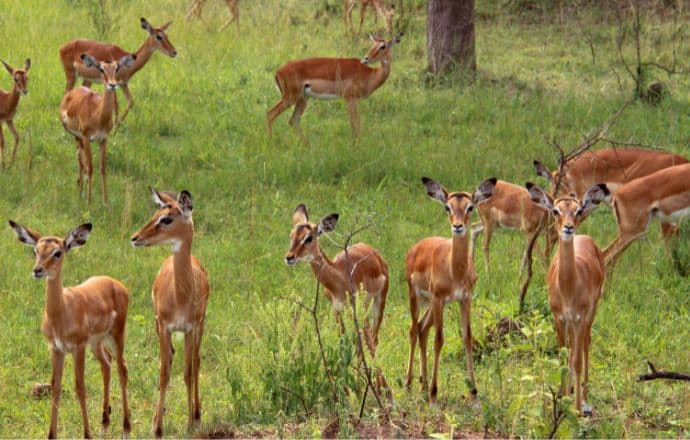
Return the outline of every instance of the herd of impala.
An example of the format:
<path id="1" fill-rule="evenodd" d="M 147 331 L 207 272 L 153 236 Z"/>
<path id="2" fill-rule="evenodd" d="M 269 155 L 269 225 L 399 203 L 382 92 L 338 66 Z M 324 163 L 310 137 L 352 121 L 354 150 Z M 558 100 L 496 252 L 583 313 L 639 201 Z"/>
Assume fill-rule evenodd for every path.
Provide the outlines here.
<path id="1" fill-rule="evenodd" d="M 620 253 L 645 233 L 653 217 L 660 219 L 664 239 L 671 240 L 681 220 L 690 214 L 690 164 L 684 157 L 666 152 L 629 148 L 589 151 L 551 171 L 535 160 L 536 173 L 551 182 L 549 192 L 529 182 L 523 187 L 493 178 L 485 179 L 473 192 L 451 191 L 427 176 L 421 180 L 429 197 L 444 206 L 451 226 L 451 238 L 427 237 L 410 248 L 405 262 L 411 319 L 406 386 L 412 385 L 416 344 L 420 350 L 420 381 L 434 403 L 438 393 L 438 369 L 443 342 L 443 316 L 446 303 L 460 302 L 462 334 L 472 399 L 477 395 L 472 358 L 471 303 L 477 278 L 473 258 L 474 241 L 479 232 L 484 234 L 483 252 L 488 271 L 490 241 L 495 228 L 514 229 L 530 237 L 549 216 L 553 217 L 554 233 L 546 238 L 544 254 L 548 261 L 553 246 L 559 241 L 547 275 L 548 294 L 559 345 L 568 347 L 571 386 L 561 391 L 574 390 L 577 410 L 587 416 L 593 409 L 586 403 L 591 329 L 606 277 Z M 121 282 L 106 276 L 92 277 L 80 285 L 65 288 L 60 278 L 64 257 L 71 249 L 85 245 L 93 225 L 78 225 L 65 238 L 45 235 L 9 220 L 19 241 L 34 248 L 33 278 L 46 278 L 46 302 L 41 329 L 51 348 L 52 372 L 52 401 L 49 437 L 56 437 L 62 373 L 66 353 L 73 354 L 77 394 L 82 414 L 85 438 L 91 436 L 86 407 L 84 377 L 85 350 L 88 345 L 99 362 L 103 377 L 103 429 L 110 425 L 110 381 L 114 349 L 122 395 L 124 434 L 132 429 L 127 397 L 128 372 L 124 357 L 128 291 Z M 155 278 L 152 295 L 160 352 L 159 398 L 155 410 L 153 433 L 158 437 L 163 436 L 163 416 L 173 357 L 172 332 L 184 332 L 184 379 L 187 389 L 189 430 L 201 417 L 199 394 L 200 347 L 210 289 L 206 272 L 191 251 L 194 232 L 192 195 L 187 191 L 175 193 L 150 189 L 158 208 L 149 221 L 130 238 L 134 248 L 170 244 L 172 251 Z M 105 151 L 110 130 L 124 120 L 134 103 L 127 84 L 158 49 L 172 58 L 178 54 L 166 34 L 170 22 L 156 29 L 143 17 L 139 24 L 149 34 L 137 52 L 130 53 L 114 45 L 78 38 L 61 47 L 59 53 L 67 82 L 60 108 L 60 121 L 77 142 L 78 184 L 81 191 L 87 179 L 86 200 L 91 201 L 92 163 L 90 141 L 100 142 L 100 169 L 103 200 L 107 203 Z M 356 243 L 330 260 L 321 247 L 319 237 L 334 230 L 340 217 L 333 213 L 311 224 L 305 205 L 301 204 L 292 212 L 293 226 L 285 263 L 308 262 L 334 310 L 342 333 L 346 329 L 341 315 L 350 297 L 362 290 L 367 306 L 373 302 L 373 346 L 377 345 L 390 281 L 388 267 L 380 252 L 366 243 Z M 347 58 L 310 58 L 288 62 L 276 71 L 275 82 L 282 96 L 280 102 L 266 113 L 269 137 L 273 122 L 286 108 L 295 107 L 290 123 L 305 142 L 298 123 L 309 99 L 341 98 L 346 101 L 353 135 L 359 134 L 358 100 L 366 98 L 385 83 L 391 71 L 392 47 L 401 41 L 401 33 L 390 39 L 372 36 L 373 47 L 362 60 Z M 29 58 L 21 70 L 2 63 L 15 82 L 10 93 L 0 91 L 0 151 L 5 165 L 1 122 L 5 121 L 15 137 L 10 166 L 15 159 L 19 136 L 13 122 L 20 94 L 28 94 Z M 601 202 L 612 205 L 618 226 L 618 237 L 602 252 L 590 236 L 575 234 L 575 230 Z M 430 328 L 434 327 L 434 359 L 430 388 L 427 383 L 427 345 Z M 128 106 L 119 118 L 115 94 L 117 87 L 122 87 Z M 205 1 L 195 0 L 188 14 L 199 14 Z M 101 95 L 89 88 L 94 81 L 104 83 Z M 361 1 L 363 11 L 371 2 L 379 11 L 382 0 Z M 345 0 L 346 18 L 356 2 Z M 388 389 L 382 374 L 377 379 L 377 386 Z M 481 220 L 473 224 L 470 219 L 475 208 Z M 78 75 L 83 79 L 83 87 L 74 88 Z M 238 1 L 226 1 L 232 13 Z M 420 305 L 429 303 L 420 320 Z M 380 62 L 380 69 L 368 66 Z"/>

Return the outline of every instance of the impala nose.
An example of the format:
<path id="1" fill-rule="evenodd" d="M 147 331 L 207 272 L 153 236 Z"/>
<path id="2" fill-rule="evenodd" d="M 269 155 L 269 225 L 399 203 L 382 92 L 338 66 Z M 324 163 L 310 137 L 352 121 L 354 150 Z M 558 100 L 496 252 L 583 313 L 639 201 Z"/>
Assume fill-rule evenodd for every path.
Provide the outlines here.
<path id="1" fill-rule="evenodd" d="M 286 264 L 289 265 L 294 265 L 296 261 L 294 255 L 286 255 L 284 259 Z"/>
<path id="2" fill-rule="evenodd" d="M 464 234 L 465 231 L 464 226 L 463 224 L 453 224 L 452 227 L 452 232 L 455 234 Z"/>
<path id="3" fill-rule="evenodd" d="M 574 226 L 564 225 L 563 229 L 563 233 L 569 235 L 573 234 L 574 232 Z"/>
<path id="4" fill-rule="evenodd" d="M 361 62 L 366 65 L 369 64 L 370 61 L 368 57 L 365 57 Z"/>
<path id="5" fill-rule="evenodd" d="M 45 274 L 45 269 L 41 267 L 37 267 L 39 268 L 34 268 L 32 272 L 32 276 L 34 279 L 38 279 L 42 278 Z"/>
<path id="6" fill-rule="evenodd" d="M 177 56 L 177 51 L 172 51 L 171 53 L 171 57 L 174 58 Z"/>

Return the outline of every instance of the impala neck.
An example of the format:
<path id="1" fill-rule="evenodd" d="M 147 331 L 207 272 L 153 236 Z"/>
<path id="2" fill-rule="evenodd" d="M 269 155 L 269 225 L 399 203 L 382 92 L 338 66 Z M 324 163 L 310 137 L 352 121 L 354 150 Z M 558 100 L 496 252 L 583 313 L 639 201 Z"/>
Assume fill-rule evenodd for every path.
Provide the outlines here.
<path id="1" fill-rule="evenodd" d="M 317 279 L 323 286 L 329 290 L 334 291 L 338 290 L 337 286 L 342 285 L 349 286 L 349 280 L 336 268 L 332 262 L 323 252 L 319 245 L 318 249 L 318 253 L 311 262 L 311 267 Z M 351 289 L 347 288 L 349 292 Z"/>
<path id="2" fill-rule="evenodd" d="M 63 296 L 63 286 L 60 273 L 58 273 L 54 278 L 46 278 L 46 296 L 45 311 L 51 326 L 55 329 L 62 328 L 65 306 Z"/>
<path id="3" fill-rule="evenodd" d="M 7 108 L 8 109 L 12 109 L 16 108 L 17 105 L 21 94 L 17 85 L 15 81 L 13 79 L 13 86 L 8 95 Z"/>
<path id="4" fill-rule="evenodd" d="M 188 237 L 173 245 L 173 260 L 174 276 L 175 294 L 179 303 L 186 303 L 194 293 L 194 280 L 191 257 L 191 253 L 193 232 L 193 225 L 192 232 Z"/>
<path id="5" fill-rule="evenodd" d="M 388 56 L 381 60 L 381 67 L 376 69 L 371 69 L 375 71 L 370 80 L 369 86 L 372 93 L 384 84 L 388 77 L 390 73 L 391 69 L 391 65 L 392 57 Z"/>
<path id="6" fill-rule="evenodd" d="M 131 77 L 147 63 L 153 54 L 155 50 L 154 42 L 151 37 L 147 37 L 147 38 L 136 52 L 135 51 L 136 58 L 133 63 L 129 69 L 129 77 Z"/>
<path id="7" fill-rule="evenodd" d="M 99 116 L 100 127 L 104 126 L 112 119 L 112 115 L 115 104 L 115 91 L 109 91 L 104 84 L 105 91 L 102 99 L 99 105 L 97 112 Z"/>
<path id="8" fill-rule="evenodd" d="M 568 241 L 563 240 L 559 236 L 558 265 L 558 284 L 561 291 L 573 291 L 575 287 L 576 274 L 575 267 L 574 238 Z"/>
<path id="9" fill-rule="evenodd" d="M 451 259 L 452 274 L 454 279 L 459 280 L 464 279 L 466 274 L 469 262 L 468 256 L 469 252 L 469 243 L 468 236 L 470 233 L 469 230 L 467 234 L 461 235 L 454 234 L 452 238 Z"/>

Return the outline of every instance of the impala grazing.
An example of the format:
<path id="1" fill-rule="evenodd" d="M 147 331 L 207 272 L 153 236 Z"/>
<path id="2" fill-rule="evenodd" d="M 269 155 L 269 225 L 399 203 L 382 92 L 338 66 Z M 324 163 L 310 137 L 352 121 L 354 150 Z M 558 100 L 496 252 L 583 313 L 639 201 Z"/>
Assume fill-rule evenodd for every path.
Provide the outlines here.
<path id="1" fill-rule="evenodd" d="M 541 223 L 546 217 L 545 213 L 533 204 L 527 190 L 523 187 L 503 181 L 497 180 L 491 198 L 476 206 L 481 221 L 472 225 L 472 241 L 476 240 L 476 235 L 483 232 L 484 236 L 483 250 L 487 272 L 489 269 L 490 255 L 490 245 L 494 229 L 499 227 L 522 232 L 528 242 L 532 236 L 538 229 Z M 546 242 L 544 252 L 547 262 L 550 257 L 551 249 Z M 525 267 L 527 258 L 527 249 L 525 249 L 521 262 L 521 270 Z"/>
<path id="2" fill-rule="evenodd" d="M 158 208 L 150 220 L 131 237 L 131 244 L 136 247 L 170 244 L 174 254 L 165 260 L 153 284 L 152 296 L 158 337 L 160 346 L 160 375 L 159 390 L 160 394 L 154 417 L 154 433 L 156 437 L 163 437 L 163 415 L 165 411 L 165 396 L 170 377 L 173 357 L 172 332 L 183 332 L 185 337 L 185 359 L 184 378 L 187 389 L 188 411 L 188 430 L 191 431 L 195 423 L 200 421 L 201 411 L 199 394 L 200 347 L 203 333 L 205 316 L 210 290 L 206 271 L 191 253 L 194 230 L 192 218 L 192 196 L 184 189 L 179 195 L 167 192 L 159 192 L 151 188 L 153 199 Z"/>
<path id="3" fill-rule="evenodd" d="M 394 13 L 393 9 L 387 9 L 384 0 L 359 0 L 360 4 L 360 20 L 358 33 L 361 33 L 363 23 L 365 18 L 365 14 L 368 7 L 373 7 L 383 19 L 386 32 L 390 34 L 392 31 L 392 25 Z M 358 0 L 343 0 L 344 18 L 345 23 L 348 29 L 352 29 L 352 13 L 356 5 Z"/>
<path id="4" fill-rule="evenodd" d="M 391 47 L 401 41 L 402 33 L 390 40 L 371 36 L 374 43 L 373 47 L 361 61 L 354 58 L 310 58 L 288 62 L 277 70 L 275 77 L 276 84 L 282 96 L 282 100 L 267 112 L 268 134 L 271 138 L 273 121 L 284 111 L 294 105 L 295 109 L 289 123 L 298 133 L 306 144 L 306 140 L 299 127 L 300 119 L 306 107 L 308 98 L 323 99 L 343 98 L 346 102 L 351 128 L 355 137 L 359 134 L 360 125 L 357 104 L 359 100 L 369 97 L 372 93 L 384 84 L 390 74 L 392 58 Z M 374 69 L 368 66 L 380 61 L 382 67 Z"/>
<path id="5" fill-rule="evenodd" d="M 667 242 L 675 233 L 681 221 L 690 215 L 690 163 L 666 168 L 644 177 L 633 180 L 619 187 L 613 196 L 613 205 L 618 227 L 618 234 L 612 243 L 607 246 L 604 252 L 607 267 L 613 267 L 617 258 L 635 240 L 645 233 L 652 218 L 657 217 L 662 223 L 662 233 Z"/>
<path id="6" fill-rule="evenodd" d="M 226 5 L 229 12 L 230 16 L 224 25 L 219 30 L 225 30 L 232 22 L 236 22 L 237 29 L 239 32 L 239 0 L 225 0 Z M 193 14 L 198 18 L 201 18 L 202 12 L 207 0 L 194 0 L 187 12 L 185 17 L 188 21 Z"/>
<path id="7" fill-rule="evenodd" d="M 471 388 L 472 400 L 477 393 L 472 361 L 472 340 L 470 318 L 472 294 L 477 278 L 473 262 L 468 231 L 471 227 L 471 216 L 474 206 L 485 202 L 491 198 L 497 179 L 491 178 L 481 183 L 473 193 L 459 192 L 449 193 L 443 186 L 429 178 L 423 176 L 422 181 L 429 196 L 443 205 L 450 221 L 452 238 L 432 237 L 426 238 L 416 244 L 408 251 L 406 261 L 406 276 L 409 292 L 410 311 L 412 322 L 409 332 L 410 346 L 406 383 L 408 390 L 412 382 L 414 355 L 417 341 L 419 337 L 420 359 L 420 381 L 423 387 L 427 387 L 427 371 L 426 352 L 428 335 L 431 327 L 435 327 L 434 359 L 430 391 L 430 402 L 435 403 L 438 389 L 437 385 L 440 354 L 444 341 L 443 330 L 443 315 L 445 305 L 452 301 L 459 301 L 462 325 L 462 336 L 466 354 L 467 367 Z M 419 321 L 419 301 L 430 301 L 430 306 Z"/>
<path id="8" fill-rule="evenodd" d="M 69 42 L 60 48 L 60 58 L 66 77 L 65 93 L 74 88 L 78 76 L 83 77 L 83 86 L 88 87 L 94 82 L 98 82 L 103 80 L 98 68 L 92 65 L 87 65 L 84 61 L 83 54 L 88 54 L 97 60 L 103 62 L 111 62 L 122 59 L 130 53 L 115 45 L 91 40 L 77 39 Z M 122 123 L 133 105 L 133 100 L 127 84 L 132 76 L 146 65 L 155 51 L 159 50 L 171 57 L 176 57 L 177 52 L 170 41 L 166 32 L 171 21 L 158 28 L 154 28 L 144 17 L 140 19 L 141 27 L 150 34 L 137 51 L 133 53 L 135 61 L 129 69 L 118 72 L 117 80 L 125 95 L 127 102 L 127 107 L 122 115 L 117 121 L 117 125 Z M 117 120 L 117 106 L 115 110 Z"/>
<path id="9" fill-rule="evenodd" d="M 573 197 L 563 197 L 555 200 L 538 186 L 528 182 L 526 186 L 533 202 L 542 209 L 554 216 L 554 226 L 559 238 L 558 249 L 547 274 L 548 298 L 553 315 L 559 346 L 569 348 L 569 376 L 574 377 L 577 410 L 583 415 L 592 415 L 592 408 L 586 402 L 588 391 L 588 374 L 591 337 L 591 328 L 594 321 L 598 301 L 602 294 L 606 271 L 603 254 L 591 237 L 586 235 L 575 235 L 575 229 L 598 204 L 606 200 L 610 195 L 604 184 L 595 185 L 586 192 L 583 201 Z"/>
<path id="10" fill-rule="evenodd" d="M 104 385 L 104 394 L 102 418 L 103 430 L 107 429 L 110 423 L 110 387 L 112 355 L 107 345 L 114 347 L 122 396 L 124 435 L 129 434 L 131 426 L 127 395 L 128 372 L 124 357 L 125 331 L 128 303 L 128 291 L 118 280 L 105 276 L 91 277 L 80 285 L 64 288 L 62 283 L 61 272 L 65 255 L 72 249 L 84 245 L 92 228 L 92 224 L 84 224 L 77 227 L 64 238 L 53 236 L 42 236 L 37 232 L 13 222 L 8 221 L 20 241 L 32 247 L 36 258 L 32 273 L 35 279 L 46 278 L 46 300 L 41 329 L 50 346 L 52 367 L 51 393 L 52 399 L 50 429 L 47 437 L 56 438 L 61 385 L 65 356 L 69 352 L 73 355 L 75 377 L 75 387 L 81 410 L 85 438 L 91 438 L 86 405 L 86 390 L 84 380 L 85 350 L 88 345 L 100 364 Z"/>
<path id="11" fill-rule="evenodd" d="M 0 165 L 3 169 L 5 165 L 4 152 L 4 137 L 2 131 L 2 123 L 5 122 L 14 136 L 14 145 L 9 166 L 10 168 L 15 160 L 20 138 L 14 125 L 13 119 L 16 112 L 20 96 L 28 94 L 28 73 L 31 63 L 30 59 L 27 58 L 23 69 L 15 69 L 2 60 L 2 63 L 7 71 L 12 77 L 14 82 L 12 88 L 8 93 L 0 89 Z"/>
<path id="12" fill-rule="evenodd" d="M 135 55 L 126 55 L 116 62 L 99 62 L 89 54 L 83 54 L 82 58 L 85 65 L 100 72 L 104 87 L 103 97 L 85 86 L 70 90 L 64 96 L 60 105 L 60 118 L 65 129 L 74 136 L 77 142 L 78 178 L 78 185 L 81 193 L 83 186 L 83 175 L 85 170 L 88 179 L 87 192 L 87 202 L 91 204 L 92 180 L 92 164 L 91 141 L 98 141 L 100 145 L 100 172 L 103 201 L 107 204 L 106 171 L 106 150 L 108 137 L 113 127 L 113 110 L 116 98 L 115 93 L 118 85 L 117 78 L 118 73 L 125 71 L 131 67 L 135 61 Z"/>

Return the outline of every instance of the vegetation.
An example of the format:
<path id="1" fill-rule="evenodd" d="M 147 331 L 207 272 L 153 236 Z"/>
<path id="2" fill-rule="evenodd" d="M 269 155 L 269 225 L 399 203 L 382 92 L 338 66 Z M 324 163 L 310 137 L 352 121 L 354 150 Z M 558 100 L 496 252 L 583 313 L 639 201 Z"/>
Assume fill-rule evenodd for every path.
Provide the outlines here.
<path id="1" fill-rule="evenodd" d="M 154 210 L 147 187 L 192 192 L 196 230 L 194 251 L 209 273 L 212 288 L 202 348 L 201 381 L 202 423 L 198 435 L 224 429 L 225 435 L 317 436 L 446 436 L 472 432 L 515 437 L 684 437 L 690 434 L 690 394 L 686 383 L 635 382 L 651 360 L 659 369 L 687 372 L 690 361 L 690 281 L 675 274 L 670 252 L 662 245 L 657 224 L 622 256 L 608 284 L 593 327 L 589 401 L 595 408 L 594 418 L 575 418 L 570 400 L 553 397 L 562 377 L 565 354 L 558 350 L 546 297 L 544 267 L 537 262 L 521 331 L 498 339 L 491 332 L 503 317 L 517 315 L 521 235 L 500 232 L 493 240 L 491 273 L 486 271 L 479 250 L 475 259 L 478 275 L 471 322 L 477 342 L 475 366 L 480 406 L 468 406 L 464 355 L 455 305 L 446 309 L 446 341 L 440 363 L 439 405 L 430 408 L 416 381 L 409 393 L 402 386 L 407 361 L 409 316 L 403 266 L 407 249 L 426 235 L 450 235 L 444 211 L 426 197 L 419 178 L 426 174 L 453 189 L 471 189 L 490 175 L 518 183 L 536 180 L 531 161 L 538 158 L 553 167 L 556 157 L 551 141 L 571 147 L 630 97 L 633 82 L 623 74 L 617 77 L 616 26 L 594 11 L 564 22 L 542 18 L 524 21 L 502 13 L 499 2 L 477 2 L 476 40 L 478 77 L 471 85 L 458 78 L 430 79 L 426 73 L 424 8 L 421 1 L 407 2 L 406 34 L 395 50 L 389 82 L 359 106 L 363 135 L 353 143 L 344 102 L 310 102 L 301 124 L 311 146 L 304 146 L 282 115 L 276 122 L 272 142 L 266 136 L 265 112 L 280 99 L 272 78 L 276 69 L 290 59 L 311 56 L 362 56 L 370 47 L 367 39 L 346 34 L 339 12 L 323 1 L 263 0 L 241 2 L 241 33 L 216 31 L 227 17 L 223 2 L 208 2 L 203 21 L 183 21 L 188 0 L 102 2 L 105 12 L 82 0 L 6 2 L 0 15 L 0 57 L 14 66 L 32 58 L 28 96 L 22 97 L 15 123 L 24 137 L 13 169 L 0 171 L 0 219 L 12 219 L 45 233 L 64 235 L 81 222 L 95 224 L 88 244 L 67 256 L 63 274 L 65 285 L 77 284 L 93 274 L 109 274 L 131 289 L 126 356 L 134 437 L 149 437 L 158 383 L 159 357 L 150 296 L 151 284 L 169 249 L 134 250 L 128 239 Z M 321 293 L 317 310 L 326 361 L 335 381 L 336 405 L 323 365 L 312 318 L 295 300 L 311 308 L 316 288 L 311 270 L 303 264 L 289 269 L 283 261 L 294 207 L 303 201 L 316 216 L 341 213 L 334 240 L 341 243 L 359 219 L 373 219 L 375 225 L 354 237 L 379 249 L 390 266 L 391 284 L 375 366 L 383 369 L 395 395 L 390 424 L 382 423 L 375 399 L 367 398 L 362 424 L 357 424 L 363 384 L 355 369 L 354 335 L 339 338 L 331 307 Z M 77 194 L 75 146 L 58 122 L 58 106 L 64 91 L 64 77 L 57 53 L 60 45 L 76 37 L 106 39 L 134 51 L 147 35 L 138 25 L 142 15 L 156 25 L 174 19 L 167 33 L 180 54 L 174 60 L 158 54 L 130 83 L 136 102 L 127 120 L 110 139 L 108 150 L 109 205 L 88 204 Z M 31 280 L 32 254 L 6 226 L 0 242 L 3 269 L 0 275 L 0 391 L 0 437 L 42 437 L 48 430 L 50 400 L 36 400 L 28 394 L 33 383 L 49 381 L 50 358 L 39 328 L 44 302 L 44 283 Z M 669 83 L 669 95 L 655 108 L 639 102 L 625 111 L 610 136 L 690 155 L 690 81 L 677 75 Z M 187 436 L 182 338 L 175 337 L 176 352 L 165 420 L 166 436 Z M 75 437 L 82 435 L 79 408 L 73 389 L 72 360 L 67 358 L 58 436 Z M 98 429 L 102 394 L 100 368 L 89 353 L 85 372 L 91 429 Z M 604 246 L 616 235 L 611 211 L 600 208 L 579 228 Z M 661 16 L 647 18 L 643 30 L 653 45 L 675 31 Z M 114 376 L 110 436 L 120 436 L 119 388 Z M 582 31 L 583 26 L 596 45 L 596 59 Z M 8 89 L 11 79 L 0 72 L 0 87 Z M 679 59 L 688 59 L 688 45 L 679 46 Z M 653 46 L 660 57 L 670 48 Z M 687 245 L 676 254 L 688 259 Z"/>

